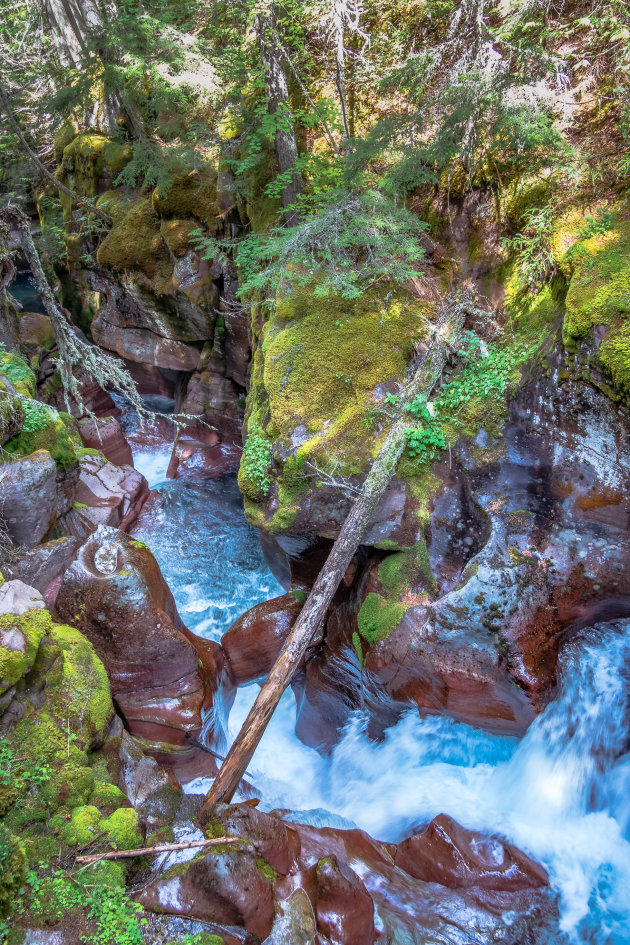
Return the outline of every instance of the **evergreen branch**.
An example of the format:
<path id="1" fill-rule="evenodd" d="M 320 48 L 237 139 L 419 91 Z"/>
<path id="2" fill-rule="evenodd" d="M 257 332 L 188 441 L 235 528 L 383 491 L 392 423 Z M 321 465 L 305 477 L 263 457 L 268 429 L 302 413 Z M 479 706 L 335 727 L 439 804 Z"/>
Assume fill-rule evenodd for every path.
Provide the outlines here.
<path id="1" fill-rule="evenodd" d="M 93 213 L 110 227 L 113 223 L 111 217 L 84 198 L 79 196 L 64 185 L 47 169 L 38 156 L 29 145 L 15 118 L 6 89 L 0 80 L 0 101 L 10 124 L 22 147 L 41 173 L 62 193 L 69 197 L 79 206 Z"/>

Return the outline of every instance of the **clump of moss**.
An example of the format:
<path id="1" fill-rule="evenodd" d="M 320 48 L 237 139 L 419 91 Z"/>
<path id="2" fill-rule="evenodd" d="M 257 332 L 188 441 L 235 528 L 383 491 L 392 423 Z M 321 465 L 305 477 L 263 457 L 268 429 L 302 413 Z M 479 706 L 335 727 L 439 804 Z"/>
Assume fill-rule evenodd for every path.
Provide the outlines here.
<path id="1" fill-rule="evenodd" d="M 217 202 L 217 172 L 213 167 L 206 167 L 173 176 L 166 188 L 160 187 L 155 188 L 152 199 L 154 209 L 161 218 L 176 218 L 180 220 L 189 220 L 192 216 L 212 229 L 216 229 L 221 211 Z"/>
<path id="2" fill-rule="evenodd" d="M 21 616 L 6 614 L 0 615 L 0 687 L 0 695 L 16 683 L 33 667 L 42 638 L 49 632 L 52 625 L 51 617 L 46 610 L 32 610 Z"/>
<path id="3" fill-rule="evenodd" d="M 29 398 L 33 398 L 35 393 L 36 379 L 35 373 L 31 369 L 25 359 L 15 354 L 0 350 L 0 376 L 5 376 L 17 393 Z"/>
<path id="4" fill-rule="evenodd" d="M 26 878 L 26 856 L 22 844 L 4 825 L 0 824 L 0 918 L 5 918 L 10 915 L 20 894 Z"/>
<path id="5" fill-rule="evenodd" d="M 618 215 L 607 229 L 602 228 L 573 244 L 567 253 L 572 272 L 566 299 L 566 312 L 563 327 L 563 340 L 568 349 L 572 350 L 598 326 L 605 326 L 605 334 L 598 351 L 599 362 L 608 371 L 614 382 L 626 395 L 630 393 L 630 219 Z"/>
<path id="6" fill-rule="evenodd" d="M 26 456 L 38 450 L 47 450 L 60 468 L 67 468 L 77 461 L 76 449 L 62 416 L 52 409 L 42 406 L 39 417 L 46 423 L 38 422 L 31 423 L 32 430 L 24 427 L 7 441 L 4 448 L 10 453 L 22 456 Z"/>
<path id="7" fill-rule="evenodd" d="M 103 819 L 100 811 L 92 805 L 84 805 L 74 808 L 70 820 L 62 829 L 62 835 L 65 842 L 70 846 L 85 845 L 96 838 L 102 831 L 101 823 Z"/>
<path id="8" fill-rule="evenodd" d="M 66 118 L 54 136 L 53 141 L 53 149 L 55 158 L 57 162 L 61 162 L 63 158 L 63 153 L 66 147 L 70 145 L 79 132 L 78 124 L 71 118 Z"/>
<path id="9" fill-rule="evenodd" d="M 54 624 L 49 635 L 52 643 L 59 648 L 61 659 L 60 674 L 55 680 L 55 700 L 65 706 L 65 715 L 70 721 L 80 725 L 83 740 L 86 745 L 103 741 L 113 713 L 108 676 L 104 666 L 86 637 L 76 629 L 65 625 Z"/>
<path id="10" fill-rule="evenodd" d="M 436 589 L 436 581 L 431 569 L 426 542 L 422 540 L 412 548 L 387 556 L 380 564 L 378 570 L 378 576 L 386 597 L 396 599 L 410 589 L 417 581 L 419 576 L 422 576 L 426 589 L 434 593 Z"/>
<path id="11" fill-rule="evenodd" d="M 370 591 L 363 602 L 358 615 L 358 629 L 361 636 L 369 645 L 373 645 L 387 638 L 399 625 L 408 608 L 405 604 L 393 601 L 388 603 L 381 595 Z"/>
<path id="12" fill-rule="evenodd" d="M 131 208 L 116 221 L 97 250 L 97 263 L 116 271 L 122 271 L 128 269 L 139 269 L 151 280 L 160 277 L 165 281 L 172 272 L 172 263 L 160 231 L 160 221 L 149 196 L 132 204 Z"/>
<path id="13" fill-rule="evenodd" d="M 277 878 L 277 871 L 262 857 L 257 857 L 256 866 L 261 875 L 271 883 L 275 882 Z"/>
<path id="14" fill-rule="evenodd" d="M 63 150 L 59 177 L 71 175 L 74 189 L 83 196 L 97 196 L 99 188 L 99 183 L 105 173 L 115 177 L 132 158 L 130 145 L 114 142 L 102 134 L 86 133 L 74 136 Z"/>
<path id="15" fill-rule="evenodd" d="M 138 815 L 134 809 L 127 807 L 120 807 L 107 818 L 103 819 L 99 827 L 107 833 L 107 838 L 117 849 L 126 850 L 142 847 L 143 838 L 139 828 Z"/>
<path id="16" fill-rule="evenodd" d="M 183 256 L 192 246 L 190 237 L 193 230 L 198 229 L 199 225 L 198 221 L 193 219 L 181 220 L 169 220 L 163 219 L 160 225 L 160 232 L 168 248 L 173 255 L 177 257 Z"/>

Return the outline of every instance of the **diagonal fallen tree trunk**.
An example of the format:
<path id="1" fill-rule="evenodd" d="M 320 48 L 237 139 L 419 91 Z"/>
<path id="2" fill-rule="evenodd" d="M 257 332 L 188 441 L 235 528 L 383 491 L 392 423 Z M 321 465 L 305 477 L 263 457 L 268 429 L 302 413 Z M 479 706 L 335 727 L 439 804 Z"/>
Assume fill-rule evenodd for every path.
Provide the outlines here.
<path id="1" fill-rule="evenodd" d="M 442 374 L 451 345 L 461 331 L 467 313 L 480 314 L 469 299 L 455 299 L 450 306 L 444 306 L 436 323 L 431 325 L 431 332 L 425 353 L 401 396 L 397 414 L 358 496 L 308 597 L 297 620 L 226 758 L 212 786 L 200 814 L 202 823 L 216 803 L 230 801 L 240 782 L 271 717 L 280 699 L 318 630 L 322 625 L 333 597 L 364 534 L 374 511 L 394 473 L 406 441 L 405 432 L 410 423 L 405 409 L 415 397 L 423 394 L 428 398 Z"/>

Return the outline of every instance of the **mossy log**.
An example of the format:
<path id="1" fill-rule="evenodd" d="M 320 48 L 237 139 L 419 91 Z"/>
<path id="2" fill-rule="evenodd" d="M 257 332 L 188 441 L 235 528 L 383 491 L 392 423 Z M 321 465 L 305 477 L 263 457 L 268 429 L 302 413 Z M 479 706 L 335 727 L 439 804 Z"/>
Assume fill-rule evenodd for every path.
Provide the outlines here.
<path id="1" fill-rule="evenodd" d="M 230 801 L 239 784 L 282 695 L 324 620 L 332 599 L 366 530 L 375 509 L 394 473 L 405 444 L 405 432 L 409 424 L 407 406 L 419 394 L 429 396 L 442 374 L 449 351 L 449 340 L 458 337 L 471 304 L 466 301 L 458 300 L 443 310 L 436 324 L 432 325 L 426 351 L 400 399 L 398 412 L 357 498 L 287 640 L 229 752 L 212 786 L 200 815 L 203 821 L 216 803 Z"/>

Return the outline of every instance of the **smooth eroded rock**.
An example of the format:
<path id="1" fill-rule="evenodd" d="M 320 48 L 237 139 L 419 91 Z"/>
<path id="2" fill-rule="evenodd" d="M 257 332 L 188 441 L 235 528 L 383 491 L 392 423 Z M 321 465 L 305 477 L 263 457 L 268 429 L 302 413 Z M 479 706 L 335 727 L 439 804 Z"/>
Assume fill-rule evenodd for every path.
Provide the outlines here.
<path id="1" fill-rule="evenodd" d="M 173 597 L 149 548 L 120 531 L 100 525 L 80 550 L 78 558 L 65 573 L 56 602 L 56 613 L 79 628 L 91 641 L 109 672 L 113 696 L 131 734 L 143 740 L 143 744 L 167 760 L 177 760 L 197 753 L 202 731 L 202 712 L 207 713 L 206 730 L 212 731 L 213 694 L 218 686 L 223 667 L 223 655 L 218 644 L 199 639 L 186 628 L 178 615 Z"/>
<path id="2" fill-rule="evenodd" d="M 394 855 L 394 863 L 410 875 L 428 882 L 435 882 L 453 889 L 474 887 L 502 891 L 515 891 L 548 886 L 548 876 L 544 868 L 517 848 L 502 839 L 466 829 L 447 815 L 441 814 L 433 820 L 423 832 L 416 834 L 397 845 Z"/>
<path id="3" fill-rule="evenodd" d="M 0 466 L 0 507 L 10 535 L 15 543 L 26 548 L 31 548 L 42 540 L 54 522 L 57 514 L 56 464 L 46 450 L 39 450 L 30 455 Z"/>
<path id="4" fill-rule="evenodd" d="M 18 580 L 10 580 L 0 586 L 0 614 L 9 614 L 22 615 L 32 609 L 45 609 L 45 602 L 39 591 Z"/>
<path id="5" fill-rule="evenodd" d="M 222 637 L 221 644 L 227 656 L 236 686 L 247 684 L 268 674 L 276 659 L 286 638 L 297 618 L 303 605 L 301 600 L 291 592 L 279 597 L 257 604 L 238 619 Z"/>

